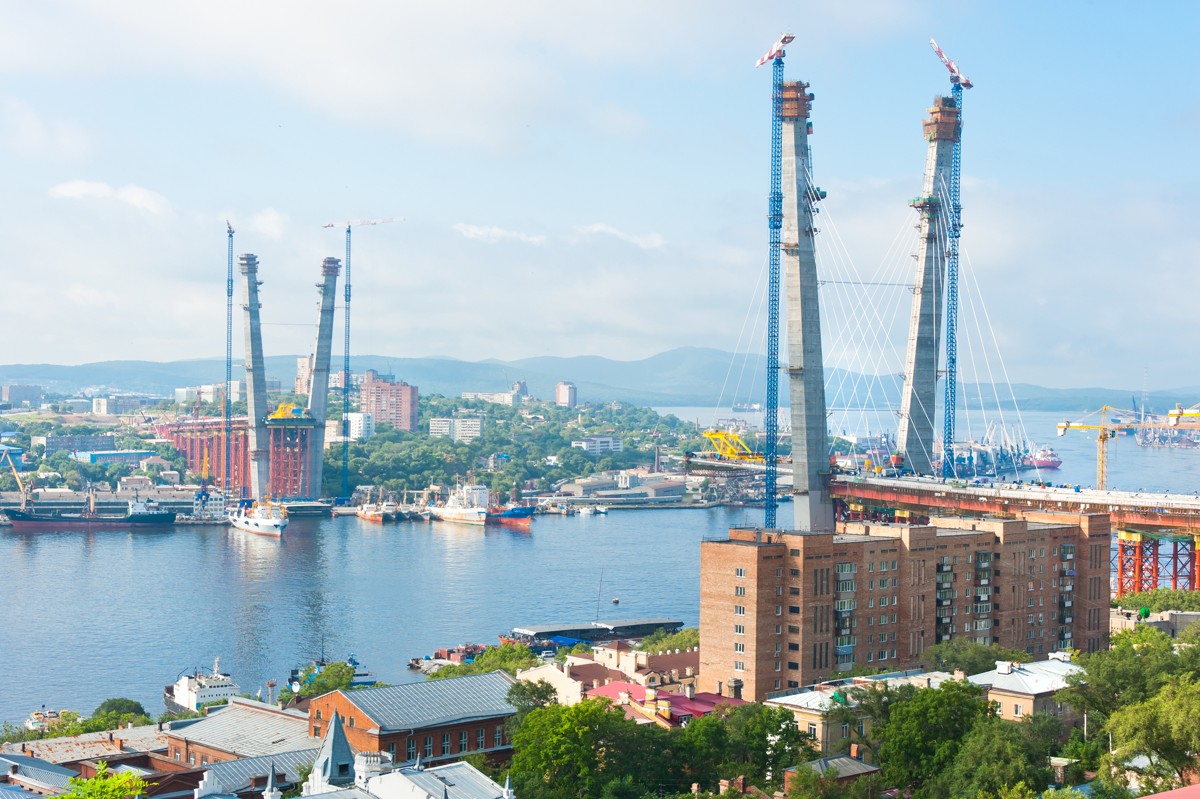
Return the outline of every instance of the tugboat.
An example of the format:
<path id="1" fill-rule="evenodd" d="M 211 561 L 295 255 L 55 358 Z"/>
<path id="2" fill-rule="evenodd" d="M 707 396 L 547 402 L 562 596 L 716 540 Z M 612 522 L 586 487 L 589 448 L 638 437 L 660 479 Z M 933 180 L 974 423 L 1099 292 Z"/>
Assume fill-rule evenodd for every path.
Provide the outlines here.
<path id="1" fill-rule="evenodd" d="M 271 537 L 280 537 L 288 522 L 287 512 L 281 505 L 267 501 L 256 502 L 243 498 L 236 508 L 229 512 L 229 521 L 233 527 L 248 532 Z"/>

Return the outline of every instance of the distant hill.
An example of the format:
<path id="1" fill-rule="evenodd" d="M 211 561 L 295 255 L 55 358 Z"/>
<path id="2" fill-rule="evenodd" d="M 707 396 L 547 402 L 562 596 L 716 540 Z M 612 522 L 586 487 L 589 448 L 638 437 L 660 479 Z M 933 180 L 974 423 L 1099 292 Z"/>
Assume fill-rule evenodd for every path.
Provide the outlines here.
<path id="1" fill-rule="evenodd" d="M 350 364 L 355 373 L 372 368 L 418 386 L 423 394 L 457 395 L 464 391 L 502 391 L 518 380 L 525 380 L 532 395 L 551 399 L 557 381 L 572 380 L 582 401 L 622 401 L 644 405 L 715 407 L 745 401 L 761 401 L 764 357 L 752 354 L 736 354 L 714 349 L 688 347 L 671 350 L 641 360 L 621 361 L 595 356 L 560 357 L 544 356 L 511 361 L 490 360 L 474 362 L 441 357 L 403 358 L 375 355 L 354 356 Z M 221 382 L 225 364 L 220 358 L 169 362 L 109 361 L 71 366 L 48 364 L 0 365 L 0 384 L 37 384 L 59 393 L 141 392 L 166 395 L 178 387 Z M 1025 410 L 1051 410 L 1082 413 L 1106 404 L 1127 408 L 1140 400 L 1140 393 L 1127 389 L 1087 388 L 1060 389 L 1017 383 L 1011 387 L 1018 406 Z M 894 374 L 871 380 L 832 369 L 827 376 L 828 385 L 860 385 L 853 402 L 878 407 L 899 406 L 900 378 Z M 987 407 L 1013 407 L 1007 391 L 966 384 L 959 389 L 960 400 L 977 408 L 981 395 Z M 1151 392 L 1148 407 L 1162 412 L 1179 402 L 1186 406 L 1200 401 L 1200 387 Z M 275 356 L 266 358 L 266 374 L 280 379 L 285 389 L 293 384 L 297 356 Z M 240 360 L 234 364 L 235 379 L 245 376 Z M 838 395 L 837 402 L 845 405 L 852 399 Z M 788 403 L 784 384 L 780 402 Z"/>

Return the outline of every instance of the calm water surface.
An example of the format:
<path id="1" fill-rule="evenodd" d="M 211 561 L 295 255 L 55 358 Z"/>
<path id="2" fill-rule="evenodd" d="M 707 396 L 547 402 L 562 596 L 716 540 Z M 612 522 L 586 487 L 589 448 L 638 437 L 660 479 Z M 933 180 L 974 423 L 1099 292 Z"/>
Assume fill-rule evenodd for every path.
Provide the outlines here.
<path id="1" fill-rule="evenodd" d="M 599 617 L 669 616 L 697 624 L 699 540 L 737 524 L 760 523 L 761 509 L 686 510 L 614 511 L 606 516 L 538 517 L 529 532 L 439 523 L 368 524 L 353 517 L 293 520 L 281 542 L 220 527 L 180 527 L 157 532 L 16 532 L 0 527 L 0 561 L 4 566 L 4 632 L 0 636 L 0 720 L 19 721 L 41 705 L 89 712 L 103 699 L 119 695 L 137 699 L 154 713 L 162 711 L 162 689 L 186 669 L 211 666 L 215 655 L 248 693 L 322 653 L 340 659 L 351 653 L 386 682 L 416 679 L 405 667 L 409 658 L 468 641 L 496 642 L 496 635 L 518 624 L 587 621 Z"/>
<path id="2" fill-rule="evenodd" d="M 697 623 L 699 541 L 737 524 L 759 524 L 761 509 L 615 511 L 604 517 L 538 517 L 529 533 L 440 523 L 370 525 L 353 518 L 293 521 L 281 542 L 222 528 L 180 527 L 159 532 L 19 533 L 0 527 L 4 629 L 0 637 L 0 720 L 20 720 L 41 705 L 89 712 L 108 696 L 129 696 L 160 712 L 162 688 L 186 669 L 210 666 L 215 655 L 248 692 L 321 654 L 340 659 L 353 652 L 384 681 L 398 682 L 417 678 L 404 667 L 409 659 L 442 646 L 472 641 L 495 642 L 496 634 L 517 624 L 584 621 L 600 617 L 675 616 L 691 626 Z M 1139 449 L 1130 437 L 1110 443 L 1110 484 L 1123 490 L 1200 492 L 1200 450 Z M 1095 433 L 1074 431 L 1059 439 L 1054 429 L 1063 414 L 1025 413 L 1030 439 L 1055 446 L 1064 463 L 1060 470 L 1043 474 L 1048 480 L 1091 486 L 1095 472 Z M 669 409 L 704 426 L 717 414 L 712 408 Z"/>

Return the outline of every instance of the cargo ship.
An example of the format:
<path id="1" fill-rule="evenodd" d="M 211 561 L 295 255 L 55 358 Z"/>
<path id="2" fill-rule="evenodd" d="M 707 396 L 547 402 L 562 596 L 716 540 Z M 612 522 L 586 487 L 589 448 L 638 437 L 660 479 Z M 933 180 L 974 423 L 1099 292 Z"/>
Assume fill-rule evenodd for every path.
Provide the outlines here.
<path id="1" fill-rule="evenodd" d="M 164 686 L 164 704 L 168 711 L 175 713 L 199 711 L 202 706 L 209 703 L 225 701 L 241 692 L 240 686 L 234 682 L 229 674 L 220 672 L 220 658 L 216 658 L 211 674 L 198 669 L 192 674 L 181 674 L 174 685 Z"/>
<path id="2" fill-rule="evenodd" d="M 126 514 L 100 514 L 95 511 L 95 493 L 89 493 L 88 509 L 79 513 L 54 511 L 46 512 L 24 509 L 5 510 L 14 530 L 39 529 L 56 529 L 60 530 L 160 526 L 168 526 L 174 523 L 177 514 L 172 511 L 164 511 L 153 501 L 130 500 Z"/>
<path id="3" fill-rule="evenodd" d="M 1056 469 L 1060 467 L 1062 463 L 1061 459 L 1051 447 L 1040 447 L 1034 451 L 1024 456 L 1021 463 L 1021 468 L 1052 469 Z"/>
<path id="4" fill-rule="evenodd" d="M 265 501 L 255 502 L 244 498 L 236 508 L 229 511 L 228 520 L 233 527 L 251 533 L 273 537 L 280 537 L 288 524 L 287 512 L 282 505 Z"/>
<path id="5" fill-rule="evenodd" d="M 663 628 L 669 633 L 679 632 L 683 627 L 682 620 L 667 618 L 635 618 L 631 619 L 604 620 L 576 623 L 515 626 L 510 632 L 501 634 L 499 638 L 502 643 L 522 643 L 532 647 L 539 642 L 548 642 L 559 644 L 566 641 L 596 643 L 628 639 L 641 639 Z"/>

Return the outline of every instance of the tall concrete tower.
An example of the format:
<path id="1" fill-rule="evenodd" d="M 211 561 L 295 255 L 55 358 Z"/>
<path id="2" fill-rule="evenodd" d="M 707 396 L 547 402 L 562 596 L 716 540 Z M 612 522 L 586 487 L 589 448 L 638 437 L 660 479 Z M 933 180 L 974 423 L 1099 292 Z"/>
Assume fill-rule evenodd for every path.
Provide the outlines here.
<path id="1" fill-rule="evenodd" d="M 792 450 L 794 477 L 794 528 L 801 531 L 831 531 L 834 527 L 834 512 L 827 481 L 829 471 L 826 410 L 818 287 L 815 256 L 815 205 L 825 194 L 813 185 L 808 140 L 810 129 L 809 117 L 813 95 L 807 92 L 809 84 L 801 82 L 785 82 L 783 90 L 783 134 L 782 167 L 783 216 L 780 238 L 787 300 L 788 381 L 792 424 Z"/>
<path id="2" fill-rule="evenodd" d="M 239 256 L 239 271 L 243 278 L 244 288 L 245 334 L 246 345 L 245 356 L 248 423 L 248 442 L 251 492 L 254 499 L 262 499 L 269 485 L 269 444 L 265 418 L 267 412 L 265 370 L 262 345 L 258 289 L 260 282 L 257 278 L 258 261 L 255 255 L 247 253 Z"/>
<path id="3" fill-rule="evenodd" d="M 928 146 L 922 194 L 911 202 L 921 215 L 916 271 L 902 393 L 897 448 L 905 457 L 907 467 L 919 474 L 932 473 L 936 395 L 944 300 L 947 233 L 946 227 L 952 212 L 947 208 L 953 149 L 961 134 L 959 113 L 952 97 L 938 97 L 929 111 L 930 116 L 924 123 L 924 133 Z"/>
<path id="4" fill-rule="evenodd" d="M 321 298 L 318 329 L 314 349 L 314 355 L 308 388 L 308 410 L 318 424 L 311 432 L 309 473 L 311 490 L 314 496 L 320 496 L 323 473 L 325 425 L 326 420 L 337 278 L 340 272 L 341 262 L 336 257 L 326 257 L 321 267 L 322 281 L 316 285 Z"/>

